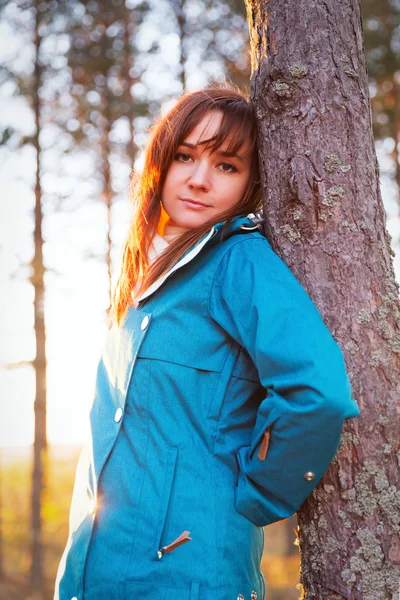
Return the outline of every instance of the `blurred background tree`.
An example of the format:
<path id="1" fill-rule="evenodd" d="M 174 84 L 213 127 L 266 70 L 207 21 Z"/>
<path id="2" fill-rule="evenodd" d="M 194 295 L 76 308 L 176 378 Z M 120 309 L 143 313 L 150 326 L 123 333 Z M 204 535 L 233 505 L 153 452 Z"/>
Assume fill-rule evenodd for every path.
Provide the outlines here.
<path id="1" fill-rule="evenodd" d="M 370 86 L 374 136 L 375 140 L 385 140 L 387 145 L 387 153 L 394 163 L 391 170 L 393 179 L 397 186 L 397 195 L 400 199 L 400 68 L 400 2 L 396 0 L 380 3 L 375 0 L 363 0 L 362 4 L 364 28 L 364 38 Z"/>

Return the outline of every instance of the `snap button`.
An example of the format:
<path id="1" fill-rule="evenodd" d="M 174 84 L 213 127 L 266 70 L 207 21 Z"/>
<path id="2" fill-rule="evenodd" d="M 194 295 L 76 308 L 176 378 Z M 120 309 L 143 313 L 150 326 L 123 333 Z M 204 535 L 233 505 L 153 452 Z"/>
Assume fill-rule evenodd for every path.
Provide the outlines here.
<path id="1" fill-rule="evenodd" d="M 148 325 L 149 321 L 149 317 L 146 315 L 143 319 L 141 323 L 141 329 L 142 331 L 145 330 Z"/>
<path id="2" fill-rule="evenodd" d="M 120 406 L 116 411 L 115 416 L 114 418 L 117 423 L 121 421 L 123 414 L 122 408 Z"/>
<path id="3" fill-rule="evenodd" d="M 257 600 L 258 595 L 256 591 L 252 590 L 251 595 L 251 600 Z"/>
<path id="4" fill-rule="evenodd" d="M 240 594 L 237 596 L 237 600 L 244 600 L 244 596 L 241 594 Z"/>
<path id="5" fill-rule="evenodd" d="M 304 474 L 304 478 L 309 481 L 313 480 L 315 476 L 315 474 L 313 472 L 309 471 Z"/>
<path id="6" fill-rule="evenodd" d="M 72 600 L 77 600 L 79 599 L 75 596 L 70 599 Z"/>

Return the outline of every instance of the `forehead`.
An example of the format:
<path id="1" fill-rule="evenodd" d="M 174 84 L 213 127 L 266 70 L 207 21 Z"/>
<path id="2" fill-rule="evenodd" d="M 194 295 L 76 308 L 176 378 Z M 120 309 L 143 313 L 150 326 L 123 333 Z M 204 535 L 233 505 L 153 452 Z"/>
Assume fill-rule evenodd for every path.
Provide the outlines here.
<path id="1" fill-rule="evenodd" d="M 208 145 L 207 142 L 216 138 L 220 131 L 223 118 L 223 113 L 220 111 L 214 110 L 207 113 L 183 140 L 186 143 L 196 146 L 203 143 L 207 149 Z M 226 136 L 221 145 L 216 151 L 225 151 L 230 145 L 235 135 L 235 130 L 231 130 L 229 135 Z M 246 156 L 250 150 L 248 141 L 245 141 L 236 152 L 242 156 Z M 211 151 L 215 150 L 211 142 Z"/>
<path id="2" fill-rule="evenodd" d="M 222 113 L 219 111 L 213 111 L 206 114 L 194 128 L 183 140 L 192 144 L 196 145 L 204 141 L 214 138 L 219 132 L 222 120 Z"/>

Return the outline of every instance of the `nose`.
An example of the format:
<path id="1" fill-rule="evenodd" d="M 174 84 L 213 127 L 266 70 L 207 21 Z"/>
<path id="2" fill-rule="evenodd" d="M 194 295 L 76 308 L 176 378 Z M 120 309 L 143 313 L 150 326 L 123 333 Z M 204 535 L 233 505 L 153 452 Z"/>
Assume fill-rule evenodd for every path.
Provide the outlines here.
<path id="1" fill-rule="evenodd" d="M 210 186 L 209 175 L 209 168 L 206 161 L 199 161 L 193 165 L 193 169 L 191 171 L 188 183 L 190 188 L 195 189 L 200 189 L 207 192 Z"/>

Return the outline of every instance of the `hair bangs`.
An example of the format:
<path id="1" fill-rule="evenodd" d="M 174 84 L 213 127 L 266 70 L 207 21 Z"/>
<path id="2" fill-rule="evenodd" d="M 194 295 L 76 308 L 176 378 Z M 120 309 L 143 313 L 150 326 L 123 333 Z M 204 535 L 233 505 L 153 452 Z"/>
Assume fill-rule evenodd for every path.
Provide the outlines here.
<path id="1" fill-rule="evenodd" d="M 219 129 L 216 135 L 206 143 L 206 148 L 212 151 L 220 150 L 223 145 L 223 152 L 233 155 L 241 155 L 244 149 L 248 152 L 253 153 L 256 143 L 256 132 L 251 119 L 249 117 L 248 110 L 244 110 L 241 106 L 239 110 L 228 110 L 222 111 L 222 117 Z M 214 110 L 222 110 L 218 108 Z"/>

